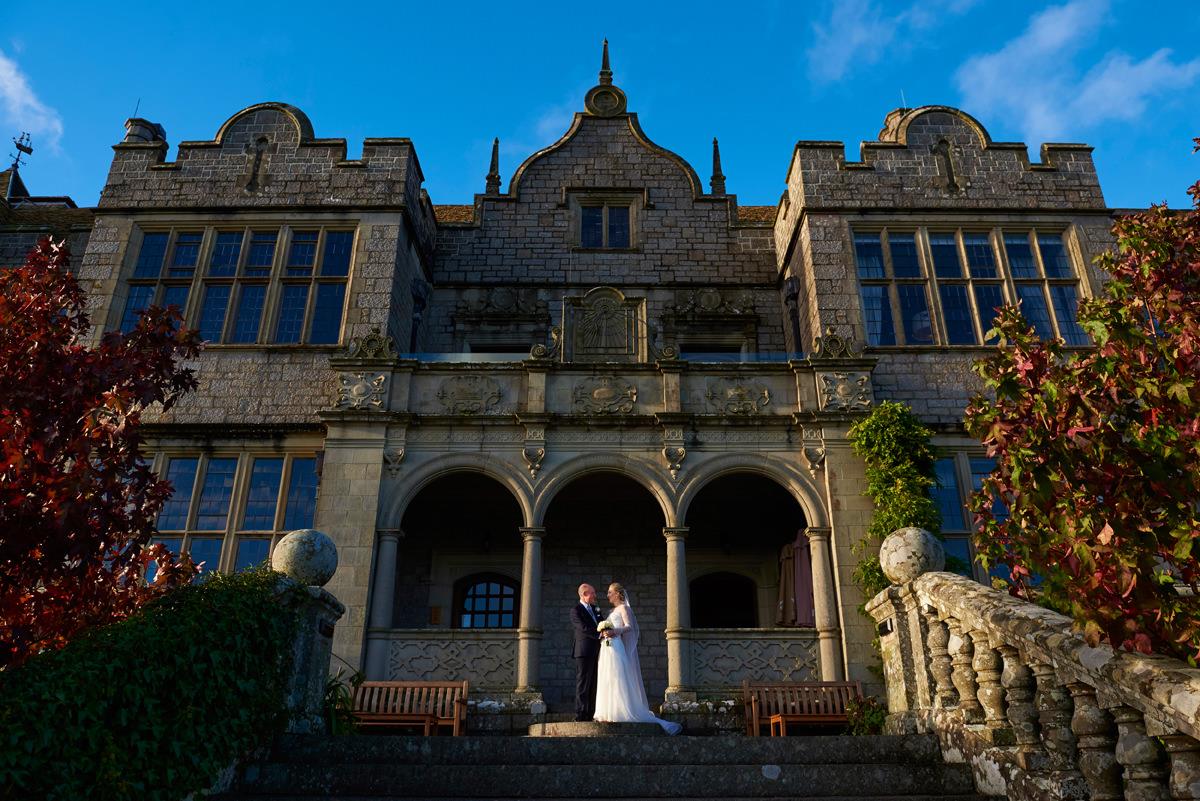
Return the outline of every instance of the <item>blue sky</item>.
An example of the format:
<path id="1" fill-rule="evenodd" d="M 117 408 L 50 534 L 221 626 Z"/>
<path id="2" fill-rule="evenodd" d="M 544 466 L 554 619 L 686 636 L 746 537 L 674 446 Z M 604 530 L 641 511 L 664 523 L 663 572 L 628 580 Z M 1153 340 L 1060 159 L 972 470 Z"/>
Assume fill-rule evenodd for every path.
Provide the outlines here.
<path id="1" fill-rule="evenodd" d="M 1107 202 L 1112 206 L 1188 205 L 1184 189 L 1200 176 L 1200 154 L 1191 156 L 1191 137 L 1200 135 L 1200 15 L 1194 2 L 1079 0 L 1056 4 L 971 0 L 786 2 L 531 4 L 493 3 L 157 3 L 26 3 L 6 11 L 0 27 L 0 131 L 5 139 L 28 129 L 37 151 L 21 173 L 34 194 L 71 194 L 80 205 L 95 204 L 125 120 L 135 112 L 164 126 L 171 143 L 212 137 L 222 122 L 242 107 L 269 99 L 293 103 L 308 113 L 318 136 L 347 138 L 351 157 L 359 154 L 363 136 L 407 136 L 414 140 L 434 203 L 467 203 L 483 188 L 491 139 L 500 136 L 503 184 L 527 154 L 558 139 L 596 79 L 601 38 L 610 39 L 615 77 L 650 138 L 690 160 L 707 183 L 712 136 L 719 136 L 728 188 L 745 205 L 777 202 L 793 144 L 798 139 L 843 140 L 856 160 L 859 140 L 875 138 L 886 112 L 902 103 L 957 105 L 980 119 L 997 141 L 1027 141 L 1035 161 L 1041 141 L 1083 141 L 1093 145 Z"/>

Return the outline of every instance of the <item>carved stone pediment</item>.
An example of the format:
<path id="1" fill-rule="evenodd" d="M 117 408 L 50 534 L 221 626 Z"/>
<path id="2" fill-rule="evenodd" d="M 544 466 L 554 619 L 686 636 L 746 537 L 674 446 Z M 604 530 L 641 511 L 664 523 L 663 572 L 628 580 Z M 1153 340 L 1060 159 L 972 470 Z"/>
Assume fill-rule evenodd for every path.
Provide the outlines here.
<path id="1" fill-rule="evenodd" d="M 872 391 L 869 374 L 862 372 L 819 372 L 817 376 L 822 410 L 841 411 L 869 411 L 872 405 Z"/>
<path id="2" fill-rule="evenodd" d="M 645 298 L 628 298 L 617 289 L 610 287 L 596 287 L 581 297 L 565 297 L 563 315 L 563 360 L 582 362 L 644 362 L 648 360 L 648 350 Z"/>
<path id="3" fill-rule="evenodd" d="M 468 375 L 449 377 L 442 382 L 437 394 L 437 398 L 447 413 L 469 415 L 492 413 L 496 410 L 503 396 L 499 383 L 487 376 Z"/>
<path id="4" fill-rule="evenodd" d="M 573 394 L 575 411 L 588 414 L 632 414 L 637 398 L 637 389 L 632 383 L 620 378 L 605 376 L 600 376 L 583 379 L 575 384 Z"/>
<path id="5" fill-rule="evenodd" d="M 741 416 L 757 415 L 770 401 L 770 393 L 767 387 L 759 382 L 730 377 L 710 379 L 707 385 L 706 398 L 711 408 L 718 414 Z"/>

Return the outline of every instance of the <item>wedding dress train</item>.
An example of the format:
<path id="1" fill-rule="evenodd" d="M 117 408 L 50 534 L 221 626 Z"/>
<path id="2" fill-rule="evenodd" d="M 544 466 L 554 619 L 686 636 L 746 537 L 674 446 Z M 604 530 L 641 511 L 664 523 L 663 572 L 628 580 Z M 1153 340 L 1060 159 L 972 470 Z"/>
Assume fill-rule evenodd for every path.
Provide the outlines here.
<path id="1" fill-rule="evenodd" d="M 682 728 L 680 724 L 658 718 L 650 711 L 640 669 L 637 648 L 639 630 L 632 611 L 627 603 L 616 606 L 607 619 L 619 635 L 601 643 L 597 679 L 597 692 L 594 720 L 604 722 L 636 722 L 657 723 L 670 735 L 678 734 Z"/>

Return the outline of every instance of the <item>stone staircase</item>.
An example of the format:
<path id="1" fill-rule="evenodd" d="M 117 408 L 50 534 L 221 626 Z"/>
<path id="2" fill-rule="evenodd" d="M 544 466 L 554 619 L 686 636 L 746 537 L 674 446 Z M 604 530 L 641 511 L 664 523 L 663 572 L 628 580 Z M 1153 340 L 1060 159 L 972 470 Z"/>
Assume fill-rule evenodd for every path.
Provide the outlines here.
<path id="1" fill-rule="evenodd" d="M 747 738 L 743 737 L 464 737 L 350 736 L 337 738 L 288 735 L 279 739 L 265 760 L 242 767 L 231 790 L 217 797 L 223 801 L 314 801 L 382 801 L 386 799 L 763 799 L 841 799 L 978 801 L 968 765 L 944 763 L 935 740 L 929 736 Z"/>

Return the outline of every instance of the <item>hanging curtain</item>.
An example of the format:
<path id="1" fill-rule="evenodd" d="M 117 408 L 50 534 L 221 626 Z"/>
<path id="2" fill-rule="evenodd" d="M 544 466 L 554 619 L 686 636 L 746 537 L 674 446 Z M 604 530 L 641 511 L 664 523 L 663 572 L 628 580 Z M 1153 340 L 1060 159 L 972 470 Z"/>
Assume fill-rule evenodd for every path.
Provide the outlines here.
<path id="1" fill-rule="evenodd" d="M 785 544 L 781 549 L 779 560 L 779 597 L 777 607 L 776 625 L 790 627 L 815 627 L 815 619 L 813 603 L 812 572 L 808 539 L 802 532 L 798 532 L 795 542 Z"/>

